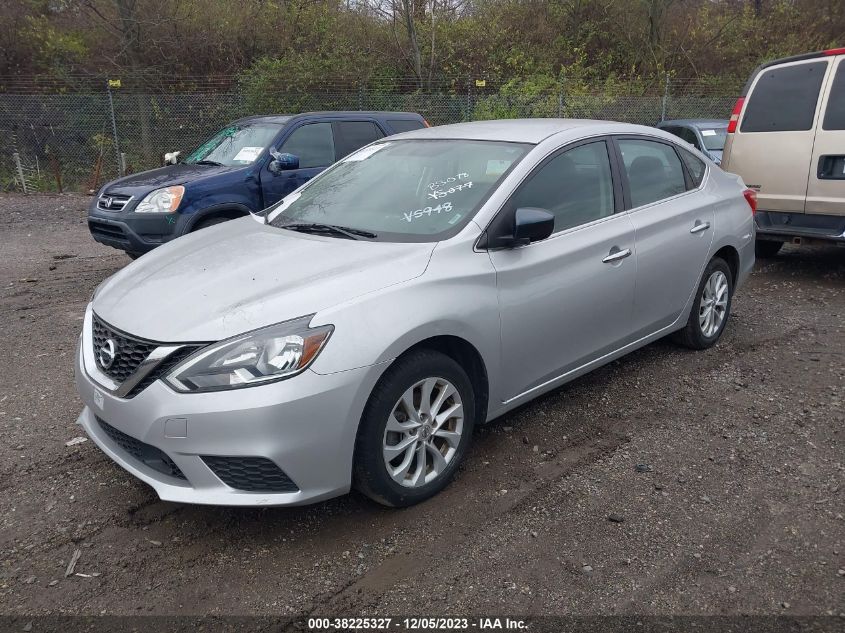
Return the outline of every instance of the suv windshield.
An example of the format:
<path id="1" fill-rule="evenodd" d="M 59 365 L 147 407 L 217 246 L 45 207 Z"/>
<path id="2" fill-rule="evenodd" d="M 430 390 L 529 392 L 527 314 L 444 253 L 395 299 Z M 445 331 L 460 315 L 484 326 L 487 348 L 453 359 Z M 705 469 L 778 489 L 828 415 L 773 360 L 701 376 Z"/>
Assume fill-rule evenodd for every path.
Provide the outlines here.
<path id="1" fill-rule="evenodd" d="M 368 146 L 351 155 L 317 178 L 297 194 L 290 195 L 269 212 L 274 226 L 313 224 L 335 226 L 371 234 L 377 239 L 387 241 L 435 241 L 449 237 L 460 230 L 509 171 L 533 147 L 526 144 L 492 141 L 444 140 L 404 140 L 386 142 Z"/>
<path id="2" fill-rule="evenodd" d="M 227 166 L 240 166 L 247 165 L 255 161 L 262 152 L 268 147 L 282 127 L 280 124 L 262 122 L 256 123 L 235 124 L 223 129 L 185 158 L 184 162 L 189 164 L 204 163 L 214 163 Z"/>
<path id="3" fill-rule="evenodd" d="M 700 132 L 706 149 L 713 151 L 723 151 L 727 136 L 727 127 L 713 127 L 711 128 L 700 128 Z"/>

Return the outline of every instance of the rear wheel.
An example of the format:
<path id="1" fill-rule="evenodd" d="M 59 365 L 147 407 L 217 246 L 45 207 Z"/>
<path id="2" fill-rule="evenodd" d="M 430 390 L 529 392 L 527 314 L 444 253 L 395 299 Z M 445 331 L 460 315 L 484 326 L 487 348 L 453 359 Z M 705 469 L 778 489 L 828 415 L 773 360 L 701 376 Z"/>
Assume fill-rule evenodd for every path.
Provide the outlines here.
<path id="1" fill-rule="evenodd" d="M 396 507 L 408 506 L 422 501 L 441 491 L 453 477 L 471 441 L 475 411 L 474 393 L 466 372 L 450 357 L 432 350 L 419 350 L 399 359 L 384 375 L 374 389 L 363 414 L 355 448 L 354 482 L 357 489 L 381 504 Z"/>
<path id="2" fill-rule="evenodd" d="M 681 344 L 692 349 L 701 350 L 711 347 L 720 339 L 728 320 L 732 301 L 733 287 L 733 280 L 730 268 L 723 259 L 715 257 L 709 263 L 705 270 L 697 290 L 697 294 L 686 327 L 675 334 L 675 340 Z"/>
<path id="3" fill-rule="evenodd" d="M 759 258 L 770 258 L 775 257 L 783 246 L 783 242 L 778 241 L 760 240 L 755 241 L 755 256 Z"/>

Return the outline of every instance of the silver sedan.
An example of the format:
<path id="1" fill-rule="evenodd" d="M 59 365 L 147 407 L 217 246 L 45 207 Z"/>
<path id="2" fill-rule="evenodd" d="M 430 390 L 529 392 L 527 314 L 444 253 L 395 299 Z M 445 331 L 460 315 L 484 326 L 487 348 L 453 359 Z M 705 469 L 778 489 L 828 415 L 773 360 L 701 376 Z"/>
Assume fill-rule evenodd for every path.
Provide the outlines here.
<path id="1" fill-rule="evenodd" d="M 382 504 L 405 507 L 434 495 L 451 480 L 469 448 L 474 427 L 667 334 L 691 349 L 705 349 L 717 343 L 728 322 L 733 295 L 754 264 L 754 193 L 672 135 L 652 128 L 607 122 L 546 119 L 480 122 L 430 128 L 387 138 L 346 157 L 257 218 L 244 218 L 188 235 L 147 254 L 101 284 L 86 311 L 76 365 L 77 387 L 85 405 L 78 422 L 106 454 L 169 501 L 224 505 L 294 505 L 325 499 L 356 488 Z"/>

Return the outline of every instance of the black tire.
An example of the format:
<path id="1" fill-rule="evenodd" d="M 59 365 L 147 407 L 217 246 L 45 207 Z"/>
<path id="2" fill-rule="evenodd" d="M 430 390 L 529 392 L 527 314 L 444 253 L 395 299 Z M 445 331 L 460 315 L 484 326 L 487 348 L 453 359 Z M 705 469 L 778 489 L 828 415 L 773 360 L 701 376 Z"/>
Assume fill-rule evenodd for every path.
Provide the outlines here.
<path id="1" fill-rule="evenodd" d="M 202 229 L 229 221 L 234 218 L 224 217 L 213 217 L 208 219 L 202 220 L 193 227 L 190 232 L 194 232 Z"/>
<path id="2" fill-rule="evenodd" d="M 755 256 L 758 258 L 771 258 L 775 257 L 783 246 L 783 242 L 764 240 L 757 240 L 755 243 Z"/>
<path id="3" fill-rule="evenodd" d="M 675 333 L 673 338 L 678 343 L 693 350 L 703 350 L 712 347 L 720 338 L 729 320 L 734 287 L 734 280 L 729 266 L 722 258 L 714 257 L 706 267 L 696 291 L 696 297 L 692 307 L 688 321 L 683 329 Z M 706 284 L 712 275 L 718 271 L 722 272 L 726 276 L 728 287 L 724 318 L 716 331 L 710 336 L 705 335 L 699 322 L 700 310 Z"/>
<path id="4" fill-rule="evenodd" d="M 471 441 L 475 414 L 475 397 L 471 382 L 463 368 L 451 358 L 437 351 L 424 349 L 409 353 L 395 362 L 380 379 L 374 388 L 363 413 L 356 440 L 353 473 L 353 484 L 355 488 L 378 503 L 392 507 L 406 507 L 428 499 L 442 490 L 454 476 Z M 448 380 L 457 390 L 463 404 L 463 426 L 458 444 L 453 456 L 441 473 L 431 481 L 416 487 L 406 487 L 394 480 L 388 472 L 383 453 L 387 422 L 402 395 L 415 384 L 428 378 L 438 378 Z"/>
<path id="5" fill-rule="evenodd" d="M 134 260 L 139 259 L 137 258 L 141 257 L 142 253 L 126 252 L 127 256 Z"/>

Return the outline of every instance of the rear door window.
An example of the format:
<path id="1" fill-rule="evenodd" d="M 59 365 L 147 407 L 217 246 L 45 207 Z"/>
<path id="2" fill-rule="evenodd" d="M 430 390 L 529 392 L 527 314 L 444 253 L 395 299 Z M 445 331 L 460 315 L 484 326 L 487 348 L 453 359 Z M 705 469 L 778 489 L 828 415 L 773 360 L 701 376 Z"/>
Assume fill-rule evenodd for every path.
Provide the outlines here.
<path id="1" fill-rule="evenodd" d="M 280 149 L 281 152 L 293 154 L 299 158 L 299 168 L 325 167 L 332 164 L 335 160 L 335 151 L 332 133 L 331 124 L 327 123 L 316 123 L 303 125 L 292 132 Z"/>
<path id="2" fill-rule="evenodd" d="M 354 151 L 374 141 L 384 137 L 384 134 L 373 121 L 341 121 L 334 123 L 336 155 L 339 160 Z"/>
<path id="3" fill-rule="evenodd" d="M 816 107 L 821 87 L 827 67 L 828 61 L 820 61 L 764 70 L 751 93 L 740 128 L 742 133 L 755 132 L 803 131 L 812 129 Z"/>
<path id="4" fill-rule="evenodd" d="M 671 145 L 648 140 L 632 139 L 620 139 L 618 143 L 628 180 L 632 207 L 635 208 L 683 193 L 687 189 L 681 160 Z"/>
<path id="5" fill-rule="evenodd" d="M 823 124 L 823 129 L 828 130 L 845 130 L 845 63 L 840 61 L 828 98 Z"/>
<path id="6" fill-rule="evenodd" d="M 681 139 L 687 142 L 697 149 L 701 150 L 700 144 L 697 137 L 695 133 L 692 129 L 686 128 L 682 128 L 679 135 Z"/>

